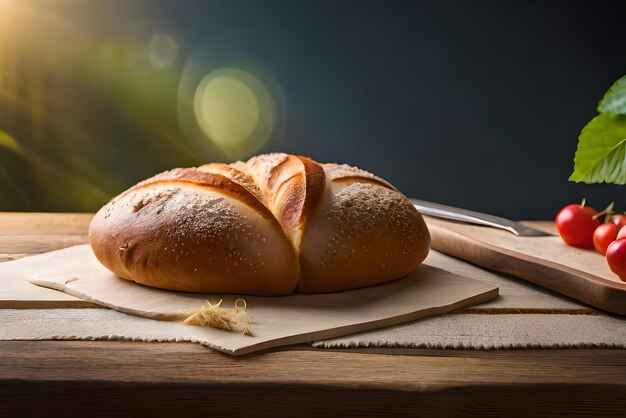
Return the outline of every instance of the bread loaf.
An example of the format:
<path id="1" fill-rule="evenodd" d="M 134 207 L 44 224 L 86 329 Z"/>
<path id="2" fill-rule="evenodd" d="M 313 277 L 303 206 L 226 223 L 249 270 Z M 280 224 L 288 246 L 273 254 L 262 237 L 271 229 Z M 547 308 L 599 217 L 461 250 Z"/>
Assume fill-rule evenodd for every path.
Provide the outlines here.
<path id="1" fill-rule="evenodd" d="M 89 240 L 95 255 L 104 266 L 122 278 L 149 286 L 180 291 L 261 295 L 286 295 L 293 292 L 320 293 L 340 291 L 384 283 L 407 275 L 423 261 L 429 251 L 430 237 L 422 217 L 403 195 L 387 182 L 365 171 L 345 165 L 318 163 L 306 157 L 278 153 L 255 156 L 246 162 L 227 164 L 212 163 L 195 168 L 180 168 L 164 172 L 141 182 L 114 198 L 95 215 L 89 229 Z"/>

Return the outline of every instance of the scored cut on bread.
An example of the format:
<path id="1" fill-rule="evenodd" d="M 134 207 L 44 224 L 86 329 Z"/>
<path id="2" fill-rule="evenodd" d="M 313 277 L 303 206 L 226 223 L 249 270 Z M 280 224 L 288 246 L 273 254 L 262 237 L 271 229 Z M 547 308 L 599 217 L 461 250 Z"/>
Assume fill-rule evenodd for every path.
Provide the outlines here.
<path id="1" fill-rule="evenodd" d="M 179 168 L 164 172 L 141 182 L 114 198 L 95 215 L 89 227 L 89 240 L 96 257 L 107 268 L 122 278 L 153 287 L 180 291 L 278 296 L 294 292 L 321 293 L 341 291 L 385 283 L 408 275 L 424 260 L 429 251 L 430 235 L 422 217 L 405 196 L 386 181 L 368 172 L 343 164 L 321 164 L 303 156 L 275 153 L 256 156 L 247 161 L 229 164 L 213 163 L 194 168 Z"/>

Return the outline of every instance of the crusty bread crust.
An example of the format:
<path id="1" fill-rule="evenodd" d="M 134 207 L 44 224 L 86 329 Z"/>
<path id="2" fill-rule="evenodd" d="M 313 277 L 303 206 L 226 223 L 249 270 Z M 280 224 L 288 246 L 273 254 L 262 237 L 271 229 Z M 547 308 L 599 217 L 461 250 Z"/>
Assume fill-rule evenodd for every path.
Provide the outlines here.
<path id="1" fill-rule="evenodd" d="M 139 183 L 113 199 L 96 214 L 89 228 L 89 239 L 95 255 L 102 264 L 120 277 L 150 286 L 180 291 L 264 295 L 287 295 L 296 290 L 307 293 L 335 292 L 384 283 L 407 275 L 423 261 L 429 251 L 430 237 L 422 217 L 406 198 L 387 182 L 365 171 L 344 165 L 318 163 L 306 157 L 284 154 L 266 154 L 228 165 L 215 163 L 198 167 L 169 170 Z"/>

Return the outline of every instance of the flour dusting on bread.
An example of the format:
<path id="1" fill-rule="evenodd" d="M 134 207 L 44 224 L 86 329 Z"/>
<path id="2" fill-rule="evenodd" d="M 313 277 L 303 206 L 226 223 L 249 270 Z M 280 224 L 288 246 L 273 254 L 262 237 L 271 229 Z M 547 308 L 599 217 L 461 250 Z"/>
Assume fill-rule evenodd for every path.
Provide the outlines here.
<path id="1" fill-rule="evenodd" d="M 245 294 L 267 296 L 287 295 L 293 292 L 320 293 L 348 290 L 396 280 L 411 272 L 427 256 L 430 240 L 428 231 L 421 216 L 404 196 L 386 181 L 364 170 L 343 164 L 320 164 L 306 157 L 277 153 L 253 157 L 249 161 L 230 164 L 214 163 L 194 168 L 173 169 L 144 180 L 113 199 L 98 212 L 90 224 L 89 239 L 95 255 L 101 263 L 122 278 L 158 288 L 195 292 Z"/>

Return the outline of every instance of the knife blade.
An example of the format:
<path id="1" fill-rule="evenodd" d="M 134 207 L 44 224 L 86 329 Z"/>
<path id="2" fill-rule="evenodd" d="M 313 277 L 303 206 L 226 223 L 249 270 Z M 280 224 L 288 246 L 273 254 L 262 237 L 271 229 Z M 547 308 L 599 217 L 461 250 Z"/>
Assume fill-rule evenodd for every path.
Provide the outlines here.
<path id="1" fill-rule="evenodd" d="M 508 219 L 478 212 L 427 201 L 413 198 L 409 199 L 414 206 L 421 214 L 439 218 L 463 222 L 478 225 L 496 228 L 504 230 L 518 236 L 551 236 L 552 234 L 533 228 L 529 227 Z"/>

